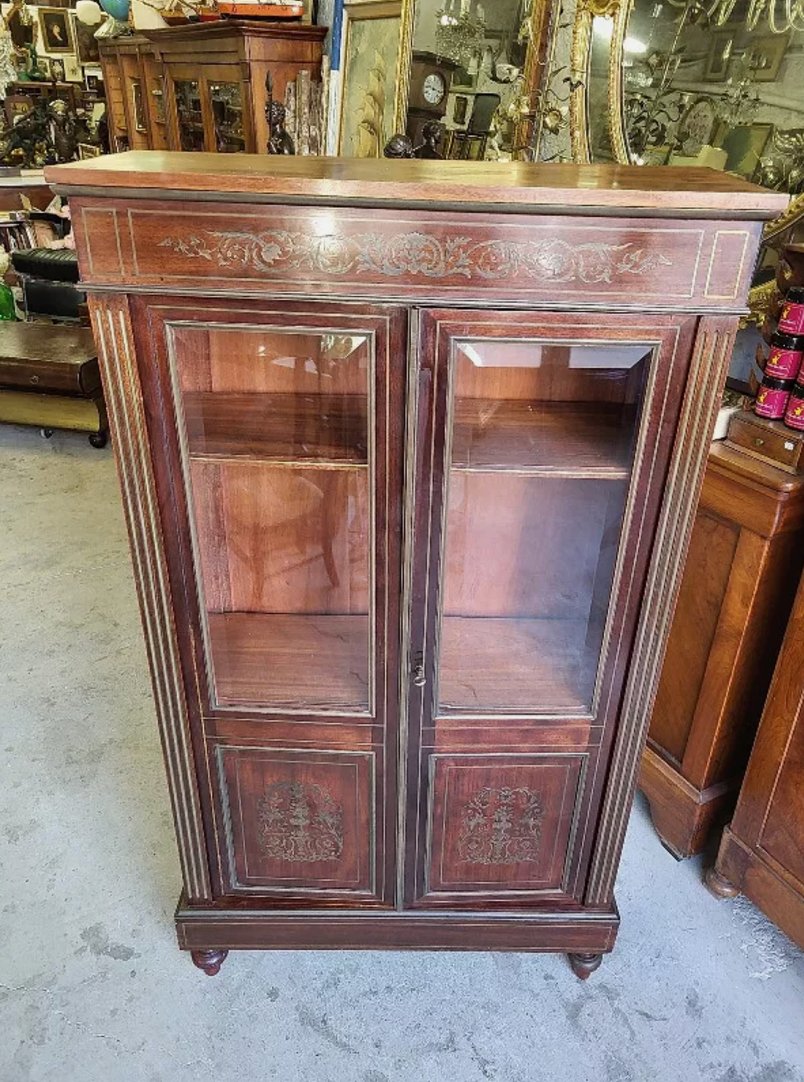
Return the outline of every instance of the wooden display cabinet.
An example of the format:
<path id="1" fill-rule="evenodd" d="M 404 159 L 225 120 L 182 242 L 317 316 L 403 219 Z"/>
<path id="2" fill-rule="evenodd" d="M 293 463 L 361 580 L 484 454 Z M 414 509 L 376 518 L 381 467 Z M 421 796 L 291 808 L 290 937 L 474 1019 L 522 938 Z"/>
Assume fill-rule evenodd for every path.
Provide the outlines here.
<path id="1" fill-rule="evenodd" d="M 804 949 L 804 680 L 804 580 L 801 580 L 759 728 L 732 821 L 724 832 L 715 866 L 707 873 L 707 885 L 718 897 L 732 897 L 742 891 L 800 947 Z"/>
<path id="2" fill-rule="evenodd" d="M 680 592 L 642 761 L 640 787 L 649 801 L 654 824 L 666 847 L 679 858 L 701 852 L 733 809 L 785 629 L 797 581 L 804 564 L 804 477 L 797 477 L 719 442 L 711 448 Z"/>
<path id="3" fill-rule="evenodd" d="M 216 972 L 228 948 L 356 947 L 562 950 L 585 978 L 612 947 L 618 926 L 613 888 L 640 756 L 713 420 L 764 218 L 776 214 L 786 198 L 707 170 L 512 165 L 134 154 L 49 169 L 46 177 L 71 199 L 80 261 L 103 362 L 186 884 L 176 917 L 180 943 L 206 973 Z"/>
<path id="4" fill-rule="evenodd" d="M 273 97 L 283 101 L 286 85 L 306 70 L 314 81 L 319 79 L 326 27 L 308 25 L 225 20 L 149 31 L 128 37 L 110 39 L 100 42 L 100 54 L 107 90 L 111 137 L 117 140 L 113 147 L 135 149 L 265 153 L 269 134 L 265 117 L 266 79 L 270 77 Z"/>

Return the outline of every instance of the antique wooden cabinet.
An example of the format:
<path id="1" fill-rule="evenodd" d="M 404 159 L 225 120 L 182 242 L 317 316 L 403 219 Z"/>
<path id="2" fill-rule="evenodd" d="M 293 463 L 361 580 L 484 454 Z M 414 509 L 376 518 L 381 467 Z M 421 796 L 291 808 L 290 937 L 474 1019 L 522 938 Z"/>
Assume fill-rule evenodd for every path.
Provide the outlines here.
<path id="1" fill-rule="evenodd" d="M 654 826 L 668 849 L 680 858 L 702 851 L 732 812 L 760 717 L 804 560 L 804 477 L 793 475 L 718 441 L 710 451 L 699 504 L 642 762 L 640 787 L 649 800 Z"/>
<path id="2" fill-rule="evenodd" d="M 801 580 L 732 822 L 724 831 L 716 863 L 707 876 L 707 885 L 718 897 L 732 897 L 742 891 L 800 947 L 804 949 L 804 678 L 804 580 Z"/>
<path id="3" fill-rule="evenodd" d="M 270 78 L 273 98 L 283 101 L 286 86 L 305 70 L 314 81 L 319 79 L 326 27 L 309 25 L 229 20 L 152 30 L 131 36 L 106 39 L 99 44 L 106 91 L 112 149 L 163 149 L 228 153 L 266 151 L 269 134 L 265 116 L 266 78 Z"/>
<path id="4" fill-rule="evenodd" d="M 612 947 L 619 922 L 612 889 L 718 396 L 764 218 L 778 212 L 785 198 L 710 171 L 133 153 L 48 169 L 47 179 L 71 198 L 76 241 L 103 365 L 184 872 L 177 922 L 180 944 L 211 974 L 230 948 L 353 947 L 562 950 L 585 977 Z"/>

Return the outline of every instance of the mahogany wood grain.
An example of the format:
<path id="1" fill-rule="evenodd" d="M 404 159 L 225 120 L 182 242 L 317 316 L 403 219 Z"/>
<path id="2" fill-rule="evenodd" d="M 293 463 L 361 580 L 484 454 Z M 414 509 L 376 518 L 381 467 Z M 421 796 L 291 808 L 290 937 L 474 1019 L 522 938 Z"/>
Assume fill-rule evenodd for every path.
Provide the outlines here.
<path id="1" fill-rule="evenodd" d="M 427 824 L 432 820 L 432 778 L 425 749 L 436 744 L 447 754 L 454 750 L 446 736 L 456 730 L 441 730 L 446 716 L 473 717 L 474 731 L 498 727 L 493 696 L 511 713 L 538 717 L 559 712 L 568 724 L 590 714 L 610 734 L 617 709 L 639 602 L 633 575 L 624 575 L 611 596 L 610 576 L 603 607 L 598 596 L 596 635 L 587 637 L 587 621 L 593 605 L 603 537 L 614 555 L 622 542 L 621 562 L 633 571 L 646 563 L 651 516 L 657 515 L 660 491 L 654 487 L 670 454 L 668 411 L 677 408 L 687 354 L 678 347 L 692 328 L 683 320 L 657 316 L 648 320 L 614 316 L 593 322 L 554 314 L 435 310 L 421 315 L 419 408 L 428 420 L 419 433 L 416 475 L 434 494 L 432 505 L 417 516 L 414 528 L 413 596 L 420 604 L 410 631 L 412 659 L 421 659 L 423 681 L 412 680 L 408 709 L 410 729 L 406 886 L 408 905 L 426 893 L 423 865 Z M 613 487 L 623 507 L 624 482 L 529 478 L 514 475 L 448 471 L 450 399 L 453 389 L 450 356 L 456 342 L 511 340 L 549 343 L 571 337 L 574 347 L 603 341 L 612 345 L 604 356 L 616 368 L 618 355 L 645 356 L 644 343 L 661 343 L 650 350 L 650 391 L 642 411 L 643 423 L 661 436 L 641 441 L 634 479 L 633 516 L 621 540 L 622 510 L 613 532 L 607 505 Z M 499 567 L 501 583 L 520 573 L 519 590 L 526 584 L 532 602 L 547 576 L 542 602 L 550 614 L 580 617 L 573 653 L 560 643 L 552 688 L 526 682 L 533 673 L 539 681 L 543 661 L 553 662 L 554 648 L 534 648 L 534 639 L 511 650 L 502 634 L 482 636 L 483 620 L 463 620 L 454 627 L 475 632 L 479 645 L 458 643 L 449 653 L 450 625 L 460 610 L 451 600 L 449 581 L 463 566 L 441 534 L 442 523 L 450 529 L 450 500 L 458 507 L 454 486 L 467 481 L 487 485 L 489 498 L 474 514 L 490 544 L 465 561 L 467 582 L 476 581 L 478 599 L 501 592 L 493 571 Z M 572 802 L 563 810 L 562 829 L 575 823 L 572 851 L 567 855 L 566 894 L 573 897 L 581 889 L 603 777 L 597 752 L 591 759 Z M 609 614 L 615 631 L 598 678 L 596 704 L 590 695 L 603 625 Z M 521 531 L 522 483 L 540 484 L 539 500 L 532 503 L 532 530 Z M 450 671 L 456 671 L 456 687 L 457 709 L 449 709 L 443 683 Z M 545 627 L 549 636 L 560 620 L 520 621 L 512 627 Z M 534 734 L 520 729 L 522 753 L 529 751 Z M 492 694 L 486 703 L 475 694 L 487 681 Z M 553 700 L 566 694 L 565 673 L 568 661 L 571 695 L 556 704 Z M 573 487 L 564 507 L 556 493 L 562 486 Z M 439 639 L 433 637 L 442 603 L 445 611 Z M 670 395 L 665 381 L 671 376 L 678 381 Z M 466 893 L 463 906 L 481 902 Z M 677 365 L 660 363 L 671 356 Z"/>
<path id="2" fill-rule="evenodd" d="M 751 254 L 759 237 L 760 223 L 683 218 L 652 221 L 643 212 L 612 210 L 612 216 L 570 215 L 545 202 L 517 213 L 511 205 L 475 205 L 458 221 L 428 206 L 403 208 L 389 201 L 368 208 L 362 199 L 345 208 L 325 202 L 310 206 L 256 202 L 230 203 L 227 213 L 212 197 L 188 210 L 186 193 L 161 193 L 157 201 L 144 199 L 140 190 L 112 199 L 71 192 L 74 233 L 87 284 L 116 288 L 125 280 L 134 287 L 260 295 L 339 296 L 356 302 L 370 298 L 404 304 L 472 304 L 481 290 L 493 290 L 497 303 L 577 311 L 615 305 L 641 313 L 648 308 L 695 313 L 706 311 L 741 312 L 753 269 Z M 721 235 L 740 236 L 741 254 L 724 261 L 718 245 Z"/>
<path id="3" fill-rule="evenodd" d="M 712 445 L 649 732 L 648 746 L 644 753 L 640 785 L 649 800 L 655 826 L 666 846 L 679 858 L 703 851 L 718 826 L 731 814 L 766 695 L 793 598 L 793 588 L 804 563 L 804 478 L 797 478 L 719 443 Z"/>
<path id="4" fill-rule="evenodd" d="M 364 199 L 374 203 L 416 201 L 431 203 L 436 188 L 439 201 L 448 204 L 484 204 L 489 206 L 623 208 L 633 211 L 718 211 L 752 220 L 775 217 L 787 206 L 790 197 L 780 192 L 771 192 L 730 174 L 707 168 L 668 168 L 606 164 L 588 165 L 409 160 L 386 160 L 316 157 L 281 157 L 270 161 L 257 155 L 186 154 L 160 151 L 130 152 L 45 168 L 46 182 L 65 190 L 81 187 L 161 191 L 221 192 L 230 195 L 278 194 L 287 199 L 323 200 Z"/>
<path id="5" fill-rule="evenodd" d="M 612 891 L 641 747 L 693 512 L 708 430 L 738 315 L 743 308 L 762 219 L 777 212 L 781 198 L 713 173 L 454 163 L 438 165 L 205 158 L 156 154 L 52 171 L 71 196 L 79 258 L 104 351 L 123 442 L 121 465 L 186 881 L 194 900 L 176 913 L 181 946 L 199 953 L 274 946 L 565 950 L 588 970 L 612 946 L 618 924 Z M 290 619 L 263 647 L 246 630 L 231 674 L 267 700 L 218 705 L 209 690 L 206 613 L 217 623 Z M 470 372 L 469 433 L 454 432 L 456 447 L 477 445 L 481 461 L 450 469 L 451 383 L 468 339 L 495 353 L 540 350 L 538 366 L 501 363 L 493 374 Z M 351 633 L 316 653 L 297 628 L 360 621 L 373 647 L 371 669 L 357 674 L 375 691 L 367 709 L 351 706 Z M 437 709 L 438 681 L 453 678 L 438 657 L 454 626 L 463 638 L 453 653 L 455 682 L 487 680 L 486 653 L 501 658 L 488 708 Z M 474 489 L 470 519 L 496 521 L 457 569 L 444 548 L 451 496 Z M 343 400 L 345 418 L 368 384 L 366 461 L 354 462 L 353 420 L 330 427 L 309 417 L 322 396 Z M 537 617 L 547 631 L 514 672 L 506 635 Z M 471 763 L 482 784 L 435 791 L 438 763 Z M 564 711 L 551 710 L 567 665 L 581 659 L 586 688 Z M 348 521 L 373 561 L 373 574 L 361 577 L 343 554 Z M 517 417 L 504 436 L 482 427 L 490 399 Z M 363 339 L 374 366 L 349 371 L 349 349 L 334 339 Z M 505 693 L 524 676 L 542 701 L 506 704 Z M 291 428 L 276 396 L 297 395 L 300 428 Z M 456 574 L 461 605 L 443 605 L 446 583 Z M 577 426 L 548 424 L 573 400 Z M 633 466 L 618 432 L 636 426 Z M 574 350 L 587 350 L 583 379 L 573 372 Z M 207 396 L 221 395 L 222 415 L 209 414 Z M 300 476 L 312 482 L 303 500 L 292 489 Z M 591 700 L 587 688 L 597 655 L 602 659 Z M 318 379 L 330 350 L 332 386 Z M 264 395 L 263 414 L 238 407 Z M 323 499 L 322 474 L 340 478 Z M 535 403 L 533 438 L 523 412 Z M 212 666 L 225 673 L 226 647 Z M 286 330 L 300 348 L 280 346 Z M 281 562 L 295 548 L 305 560 Z"/>
<path id="6" fill-rule="evenodd" d="M 741 891 L 764 911 L 798 946 L 804 948 L 804 680 L 804 578 L 796 597 L 732 821 L 724 833 L 715 865 L 712 886 L 716 890 L 723 881 Z"/>
<path id="7" fill-rule="evenodd" d="M 269 703 L 278 706 L 302 707 L 309 711 L 332 708 L 368 710 L 369 624 L 367 616 L 312 614 L 272 614 L 257 612 L 209 613 L 208 619 L 213 678 L 219 703 L 226 705 L 259 705 Z"/>

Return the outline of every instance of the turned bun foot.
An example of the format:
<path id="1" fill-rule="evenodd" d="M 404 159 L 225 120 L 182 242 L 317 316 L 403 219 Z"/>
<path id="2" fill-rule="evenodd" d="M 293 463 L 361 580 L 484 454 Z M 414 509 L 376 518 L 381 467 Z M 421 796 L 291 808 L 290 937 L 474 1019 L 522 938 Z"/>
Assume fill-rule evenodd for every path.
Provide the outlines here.
<path id="1" fill-rule="evenodd" d="M 569 953 L 568 957 L 571 968 L 577 977 L 582 980 L 586 980 L 601 964 L 603 955 L 600 953 Z"/>
<path id="2" fill-rule="evenodd" d="M 214 976 L 219 972 L 221 965 L 228 955 L 228 950 L 207 950 L 203 951 L 191 951 L 191 957 L 194 965 L 210 976 Z"/>
<path id="3" fill-rule="evenodd" d="M 705 884 L 709 891 L 716 897 L 720 899 L 728 899 L 736 897 L 741 891 L 728 880 L 721 875 L 713 865 L 707 872 L 705 876 Z"/>

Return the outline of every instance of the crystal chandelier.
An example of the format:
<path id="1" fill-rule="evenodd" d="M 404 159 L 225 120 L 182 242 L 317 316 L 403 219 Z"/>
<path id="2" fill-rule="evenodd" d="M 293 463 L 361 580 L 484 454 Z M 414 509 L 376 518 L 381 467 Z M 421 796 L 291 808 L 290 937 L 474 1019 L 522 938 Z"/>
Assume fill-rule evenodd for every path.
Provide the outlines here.
<path id="1" fill-rule="evenodd" d="M 753 31 L 759 28 L 775 35 L 787 33 L 792 30 L 804 31 L 804 0 L 749 0 L 741 22 L 748 31 Z M 669 1 L 673 7 L 691 6 L 716 26 L 723 26 L 729 22 L 737 6 L 737 0 L 695 0 Z"/>
<path id="2" fill-rule="evenodd" d="M 435 51 L 439 56 L 453 60 L 463 67 L 467 67 L 475 55 L 482 50 L 486 36 L 486 26 L 483 7 L 478 3 L 472 11 L 468 0 L 447 0 L 444 6 L 436 15 Z"/>

